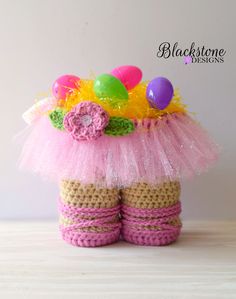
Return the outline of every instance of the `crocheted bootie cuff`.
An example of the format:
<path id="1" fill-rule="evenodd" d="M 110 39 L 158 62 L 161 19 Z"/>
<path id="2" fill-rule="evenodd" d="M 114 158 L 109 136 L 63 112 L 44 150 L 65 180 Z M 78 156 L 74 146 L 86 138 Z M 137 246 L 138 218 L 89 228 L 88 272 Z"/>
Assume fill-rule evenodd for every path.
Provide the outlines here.
<path id="1" fill-rule="evenodd" d="M 59 202 L 60 222 L 60 229 L 62 236 L 65 241 L 75 246 L 92 247 L 107 245 L 117 241 L 119 239 L 121 224 L 119 220 L 119 213 L 120 211 L 118 191 L 114 189 L 97 189 L 95 186 L 91 185 L 82 186 L 78 181 L 62 181 L 60 187 L 60 193 L 61 197 Z"/>

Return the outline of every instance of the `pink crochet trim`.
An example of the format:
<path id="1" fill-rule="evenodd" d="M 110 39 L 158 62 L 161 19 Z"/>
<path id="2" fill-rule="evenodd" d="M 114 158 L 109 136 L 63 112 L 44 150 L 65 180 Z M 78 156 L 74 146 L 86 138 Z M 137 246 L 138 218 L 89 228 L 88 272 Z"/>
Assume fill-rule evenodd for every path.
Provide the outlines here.
<path id="1" fill-rule="evenodd" d="M 71 244 L 76 246 L 89 247 L 94 247 L 106 245 L 113 243 L 119 239 L 120 234 L 121 222 L 112 222 L 116 216 L 118 217 L 120 209 L 120 205 L 113 208 L 77 208 L 72 206 L 66 205 L 59 201 L 59 210 L 61 215 L 69 220 L 73 221 L 73 224 L 65 226 L 60 224 L 60 229 L 63 239 L 67 242 Z M 77 229 L 86 228 L 91 228 L 89 227 L 105 228 L 108 230 L 104 232 L 88 232 L 80 231 Z M 95 218 L 92 220 L 83 219 L 90 217 Z"/>
<path id="2" fill-rule="evenodd" d="M 126 241 L 140 245 L 149 245 L 153 246 L 158 245 L 166 245 L 176 240 L 180 233 L 181 226 L 174 226 L 168 223 L 175 218 L 180 214 L 181 210 L 181 205 L 179 201 L 177 204 L 167 208 L 153 209 L 143 209 L 135 208 L 124 205 L 122 207 L 122 233 L 123 237 Z M 157 229 L 150 228 L 150 226 L 158 226 Z"/>
<path id="3" fill-rule="evenodd" d="M 72 245 L 82 247 L 96 247 L 108 245 L 118 241 L 118 240 L 120 236 L 120 232 L 119 230 L 115 230 L 115 231 L 102 232 L 98 233 L 92 232 L 88 233 L 71 231 L 66 233 L 62 231 L 62 236 L 63 240 Z"/>
<path id="4" fill-rule="evenodd" d="M 84 101 L 74 107 L 71 111 L 67 113 L 64 119 L 64 125 L 65 129 L 69 132 L 73 139 L 78 141 L 83 140 L 94 140 L 101 136 L 105 127 L 106 127 L 109 121 L 109 117 L 107 113 L 100 105 L 93 103 L 89 101 Z"/>

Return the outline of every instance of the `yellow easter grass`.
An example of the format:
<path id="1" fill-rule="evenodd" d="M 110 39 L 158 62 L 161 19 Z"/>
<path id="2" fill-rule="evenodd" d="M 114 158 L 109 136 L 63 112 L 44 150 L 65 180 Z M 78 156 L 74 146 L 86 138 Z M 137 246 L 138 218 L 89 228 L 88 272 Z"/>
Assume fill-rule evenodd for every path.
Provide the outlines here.
<path id="1" fill-rule="evenodd" d="M 96 96 L 93 89 L 94 80 L 80 80 L 80 87 L 78 90 L 74 90 L 66 99 L 59 102 L 61 107 L 68 111 L 81 102 L 86 101 L 91 101 L 98 104 L 102 106 L 105 111 L 107 111 L 110 116 L 119 116 L 128 118 L 133 119 L 154 118 L 158 118 L 165 114 L 177 112 L 186 112 L 186 105 L 183 104 L 178 90 L 176 88 L 174 91 L 174 95 L 169 105 L 163 110 L 151 108 L 146 98 L 146 89 L 148 82 L 143 82 L 139 84 L 133 89 L 128 92 L 129 97 L 127 101 L 116 99 L 101 99 Z"/>

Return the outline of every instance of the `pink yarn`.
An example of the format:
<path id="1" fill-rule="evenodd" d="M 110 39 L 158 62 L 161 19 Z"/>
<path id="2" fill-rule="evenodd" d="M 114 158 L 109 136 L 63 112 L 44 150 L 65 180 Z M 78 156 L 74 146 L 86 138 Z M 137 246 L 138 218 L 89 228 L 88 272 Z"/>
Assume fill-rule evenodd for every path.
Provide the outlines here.
<path id="1" fill-rule="evenodd" d="M 147 209 L 135 208 L 124 205 L 122 207 L 122 234 L 124 239 L 129 242 L 140 245 L 149 245 L 153 246 L 166 245 L 176 240 L 180 233 L 181 226 L 174 226 L 168 223 L 174 219 L 180 214 L 181 210 L 181 205 L 179 201 L 178 203 L 172 206 L 164 208 L 154 209 Z M 158 230 L 150 229 L 150 226 L 158 226 Z"/>
<path id="2" fill-rule="evenodd" d="M 62 216 L 72 221 L 74 224 L 63 226 L 65 225 L 60 225 L 60 229 L 63 239 L 67 242 L 75 246 L 92 247 L 107 245 L 117 241 L 120 236 L 120 230 L 122 225 L 121 234 L 126 241 L 140 245 L 166 245 L 176 240 L 180 233 L 181 226 L 174 226 L 167 223 L 180 214 L 181 210 L 180 202 L 170 207 L 155 209 L 145 209 L 135 208 L 124 205 L 111 208 L 77 208 L 73 206 L 67 205 L 59 201 L 59 211 Z M 108 228 L 108 231 L 104 232 L 90 232 L 78 231 L 78 229 L 92 227 Z M 121 222 L 112 223 L 113 218 L 118 216 L 121 211 L 122 218 Z M 152 230 L 148 228 L 151 226 L 158 226 L 159 230 Z M 93 220 L 89 220 L 84 218 L 93 218 Z"/>
<path id="3" fill-rule="evenodd" d="M 113 243 L 119 239 L 120 234 L 121 222 L 111 223 L 111 222 L 116 216 L 118 217 L 120 209 L 120 205 L 112 208 L 78 208 L 64 204 L 59 200 L 59 211 L 62 216 L 74 222 L 74 224 L 69 225 L 65 226 L 60 224 L 60 229 L 63 239 L 67 242 L 75 246 L 90 247 L 94 247 L 106 245 Z M 78 231 L 78 229 L 83 228 L 88 228 L 93 227 L 108 228 L 108 231 L 104 232 L 90 232 Z M 93 218 L 93 220 L 88 220 L 83 218 Z"/>
<path id="4" fill-rule="evenodd" d="M 67 217 L 68 217 L 73 221 L 77 219 L 78 214 L 81 216 L 96 217 L 100 217 L 100 218 L 113 216 L 120 211 L 120 205 L 110 208 L 79 208 L 72 206 L 64 204 L 60 199 L 58 205 L 60 213 L 64 216 Z"/>
<path id="5" fill-rule="evenodd" d="M 61 231 L 63 240 L 72 245 L 82 247 L 96 247 L 108 245 L 118 241 L 120 235 L 120 231 L 119 230 L 111 231 L 100 233 L 93 232 L 88 233 L 82 232 L 78 232 L 71 230 L 73 231 L 65 232 Z"/>
<path id="6" fill-rule="evenodd" d="M 121 211 L 127 216 L 130 221 L 133 217 L 145 218 L 148 217 L 152 218 L 155 217 L 161 218 L 158 220 L 158 224 L 160 224 L 166 222 L 167 218 L 171 216 L 176 215 L 175 216 L 181 213 L 181 203 L 179 202 L 176 204 L 168 207 L 160 208 L 154 208 L 150 209 L 146 208 L 136 208 L 125 205 L 122 205 Z M 147 222 L 150 223 L 151 220 Z"/>
<path id="7" fill-rule="evenodd" d="M 140 121 L 135 121 L 136 129 L 133 133 L 125 136 L 116 137 L 104 135 L 96 140 L 82 141 L 79 142 L 75 140 L 66 132 L 60 131 L 52 127 L 47 117 L 43 117 L 34 124 L 30 133 L 24 145 L 20 163 L 21 167 L 32 171 L 54 180 L 69 179 L 79 180 L 80 182 L 85 184 L 90 183 L 107 187 L 114 187 L 129 186 L 134 183 L 139 182 L 146 182 L 150 184 L 157 184 L 167 180 L 177 180 L 185 178 L 189 178 L 206 170 L 210 165 L 214 163 L 218 155 L 218 148 L 210 138 L 204 129 L 194 120 L 185 114 L 179 113 L 165 115 L 160 119 L 147 119 Z"/>
<path id="8" fill-rule="evenodd" d="M 109 117 L 107 113 L 101 106 L 90 101 L 84 101 L 74 107 L 71 111 L 67 113 L 64 119 L 64 128 L 68 131 L 72 138 L 78 141 L 85 140 L 94 140 L 101 136 L 103 132 L 103 130 L 107 125 L 109 121 Z"/>
<path id="9" fill-rule="evenodd" d="M 176 228 L 175 232 L 171 230 L 149 231 L 139 231 L 139 230 L 128 227 L 124 227 L 122 231 L 122 235 L 125 241 L 129 242 L 133 244 L 147 246 L 164 246 L 173 243 L 178 237 L 180 233 L 180 228 Z"/>

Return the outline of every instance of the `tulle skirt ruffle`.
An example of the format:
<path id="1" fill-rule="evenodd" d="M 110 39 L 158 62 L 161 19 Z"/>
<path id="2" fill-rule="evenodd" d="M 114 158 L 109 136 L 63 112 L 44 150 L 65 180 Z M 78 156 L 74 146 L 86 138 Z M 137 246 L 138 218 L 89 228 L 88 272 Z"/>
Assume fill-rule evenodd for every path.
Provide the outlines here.
<path id="1" fill-rule="evenodd" d="M 161 183 L 166 180 L 180 180 L 185 178 L 189 178 L 206 170 L 217 159 L 218 149 L 205 130 L 194 120 L 186 114 L 178 113 L 165 115 L 160 119 L 145 119 L 141 121 L 136 121 L 136 129 L 133 133 L 126 136 L 114 137 L 105 135 L 93 141 L 83 141 L 79 142 L 72 139 L 68 133 L 53 128 L 47 117 L 43 117 L 34 124 L 27 135 L 20 160 L 20 167 L 40 174 L 44 177 L 56 180 L 66 179 L 73 180 L 78 180 L 84 184 L 95 184 L 102 187 L 126 187 L 138 182 L 145 182 L 151 184 L 156 184 Z"/>

